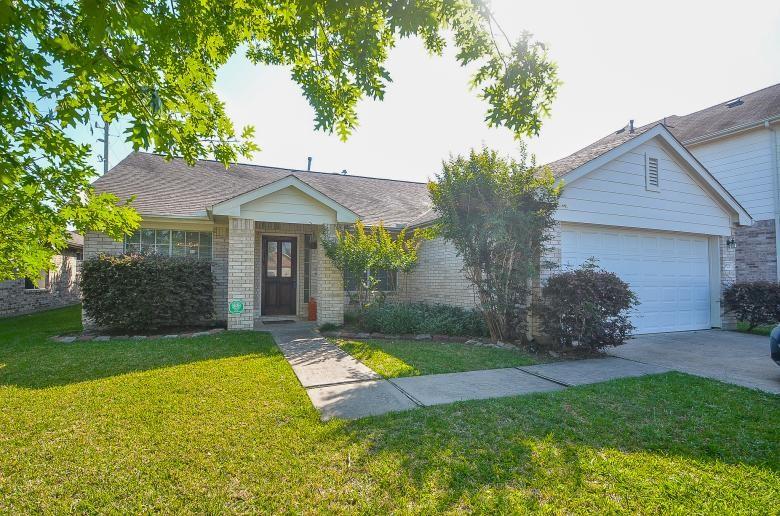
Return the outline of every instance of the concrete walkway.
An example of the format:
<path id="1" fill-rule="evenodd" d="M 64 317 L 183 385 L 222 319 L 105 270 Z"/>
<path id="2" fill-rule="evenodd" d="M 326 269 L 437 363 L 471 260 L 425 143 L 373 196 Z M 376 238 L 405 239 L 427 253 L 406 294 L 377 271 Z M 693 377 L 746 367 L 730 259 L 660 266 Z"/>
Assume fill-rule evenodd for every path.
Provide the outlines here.
<path id="1" fill-rule="evenodd" d="M 320 411 L 323 421 L 334 417 L 353 419 L 389 412 L 409 409 L 419 406 L 395 386 L 338 347 L 331 344 L 325 339 L 315 334 L 313 323 L 267 324 L 263 329 L 270 332 L 316 408 Z"/>
<path id="2" fill-rule="evenodd" d="M 314 325 L 309 323 L 268 325 L 262 328 L 270 332 L 324 421 L 333 417 L 353 419 L 390 412 L 467 400 L 485 399 L 561 390 L 570 386 L 601 382 L 617 378 L 661 373 L 670 370 L 664 367 L 615 358 L 594 359 L 519 367 L 397 378 L 386 380 L 338 347 L 331 344 L 314 333 Z"/>

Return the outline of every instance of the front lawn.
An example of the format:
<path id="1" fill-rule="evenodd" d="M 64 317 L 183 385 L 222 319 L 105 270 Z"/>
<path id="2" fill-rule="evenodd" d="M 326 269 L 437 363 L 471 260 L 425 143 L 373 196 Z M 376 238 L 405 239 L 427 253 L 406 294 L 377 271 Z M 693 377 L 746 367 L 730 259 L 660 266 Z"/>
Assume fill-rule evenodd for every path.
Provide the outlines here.
<path id="1" fill-rule="evenodd" d="M 45 340 L 46 335 L 78 328 L 77 312 L 65 310 L 0 323 L 0 513 L 184 512 L 207 513 L 242 512 L 416 513 L 455 512 L 512 513 L 538 511 L 561 513 L 773 513 L 780 498 L 780 397 L 676 373 L 575 388 L 559 392 L 411 410 L 353 422 L 333 421 L 322 423 L 284 358 L 266 334 L 231 331 L 214 336 L 186 339 L 61 344 Z"/>
<path id="2" fill-rule="evenodd" d="M 530 365 L 538 362 L 531 356 L 518 350 L 496 348 L 459 343 L 450 343 L 426 341 L 388 340 L 357 340 L 333 339 L 332 341 L 353 356 L 381 375 L 387 378 L 412 376 L 432 374 Z"/>

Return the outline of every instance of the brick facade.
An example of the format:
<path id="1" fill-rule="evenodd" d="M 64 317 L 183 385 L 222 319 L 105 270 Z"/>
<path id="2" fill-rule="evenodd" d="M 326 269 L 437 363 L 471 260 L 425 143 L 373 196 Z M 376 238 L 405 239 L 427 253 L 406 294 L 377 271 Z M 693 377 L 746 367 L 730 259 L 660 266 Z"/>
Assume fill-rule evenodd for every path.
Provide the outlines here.
<path id="1" fill-rule="evenodd" d="M 463 271 L 463 262 L 452 244 L 441 237 L 422 242 L 418 254 L 418 263 L 411 273 L 399 275 L 397 299 L 409 302 L 422 302 L 432 304 L 444 304 L 469 308 L 474 308 L 477 304 L 477 296 L 473 287 L 466 277 Z"/>
<path id="2" fill-rule="evenodd" d="M 255 251 L 254 246 L 255 238 L 254 221 L 250 219 L 236 218 L 230 217 L 228 227 L 229 235 L 227 298 L 228 303 L 239 301 L 243 303 L 243 312 L 234 314 L 228 313 L 227 319 L 228 329 L 235 330 L 252 330 L 254 326 L 254 297 Z"/>
<path id="3" fill-rule="evenodd" d="M 70 249 L 53 258 L 52 267 L 49 271 L 42 273 L 45 277 L 45 288 L 33 289 L 26 289 L 24 279 L 0 282 L 0 317 L 5 317 L 32 313 L 76 304 L 80 303 L 80 294 L 79 283 L 81 264 L 76 251 Z"/>
<path id="4" fill-rule="evenodd" d="M 228 249 L 229 245 L 228 236 L 228 225 L 219 225 L 214 227 L 212 238 L 212 271 L 214 279 L 214 298 L 215 316 L 216 320 L 226 322 L 228 317 Z"/>
<path id="5" fill-rule="evenodd" d="M 322 324 L 327 323 L 342 324 L 344 320 L 344 287 L 342 274 L 324 252 L 320 244 L 312 257 L 312 268 L 317 271 L 316 277 L 317 323 Z M 330 225 L 324 229 L 326 234 L 332 234 L 334 227 Z"/>
<path id="6" fill-rule="evenodd" d="M 735 236 L 736 244 L 736 279 L 741 282 L 752 281 L 777 281 L 777 267 L 775 221 L 770 219 L 757 221 L 751 226 L 740 226 L 736 228 Z"/>
<path id="7" fill-rule="evenodd" d="M 99 256 L 100 254 L 113 255 L 117 255 L 123 253 L 123 243 L 120 241 L 115 241 L 105 234 L 97 232 L 87 232 L 84 236 L 84 260 Z"/>

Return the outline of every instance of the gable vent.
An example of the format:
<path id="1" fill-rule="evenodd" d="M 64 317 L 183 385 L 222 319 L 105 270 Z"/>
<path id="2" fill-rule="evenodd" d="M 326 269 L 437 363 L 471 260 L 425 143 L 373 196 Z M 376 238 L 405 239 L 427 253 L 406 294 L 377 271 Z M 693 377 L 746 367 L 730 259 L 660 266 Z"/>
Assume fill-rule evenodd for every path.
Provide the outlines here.
<path id="1" fill-rule="evenodd" d="M 659 161 L 657 157 L 647 156 L 646 159 L 646 189 L 652 191 L 659 191 L 660 178 Z"/>

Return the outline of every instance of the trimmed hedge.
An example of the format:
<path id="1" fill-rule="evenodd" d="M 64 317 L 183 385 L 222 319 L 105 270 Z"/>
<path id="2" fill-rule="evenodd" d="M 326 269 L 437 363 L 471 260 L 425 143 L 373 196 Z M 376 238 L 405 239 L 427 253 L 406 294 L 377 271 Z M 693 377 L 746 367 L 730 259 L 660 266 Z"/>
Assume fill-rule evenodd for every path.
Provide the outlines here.
<path id="1" fill-rule="evenodd" d="M 734 313 L 738 320 L 748 324 L 748 332 L 759 325 L 772 325 L 780 322 L 780 283 L 761 281 L 759 282 L 744 282 L 731 284 L 724 292 L 723 297 L 724 307 L 727 312 Z"/>
<path id="2" fill-rule="evenodd" d="M 153 329 L 202 325 L 214 317 L 213 276 L 209 262 L 182 257 L 135 255 L 101 256 L 84 261 L 82 271 L 81 286 L 84 312 L 100 326 L 120 330 L 144 331 Z"/>
<path id="3" fill-rule="evenodd" d="M 405 303 L 389 302 L 369 307 L 356 318 L 356 323 L 359 329 L 366 332 L 378 332 L 388 334 L 421 334 L 461 336 L 489 336 L 482 314 L 475 310 L 469 310 L 458 307 L 440 304 L 432 305 L 421 303 Z"/>
<path id="4" fill-rule="evenodd" d="M 548 279 L 541 293 L 541 300 L 534 304 L 533 311 L 541 320 L 542 331 L 548 336 L 562 349 L 576 346 L 581 349 L 595 350 L 608 346 L 620 345 L 630 336 L 634 328 L 629 319 L 629 313 L 637 303 L 637 298 L 626 283 L 615 274 L 599 268 L 594 261 L 589 261 L 580 268 L 555 274 Z"/>

